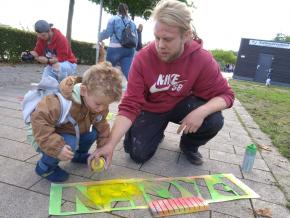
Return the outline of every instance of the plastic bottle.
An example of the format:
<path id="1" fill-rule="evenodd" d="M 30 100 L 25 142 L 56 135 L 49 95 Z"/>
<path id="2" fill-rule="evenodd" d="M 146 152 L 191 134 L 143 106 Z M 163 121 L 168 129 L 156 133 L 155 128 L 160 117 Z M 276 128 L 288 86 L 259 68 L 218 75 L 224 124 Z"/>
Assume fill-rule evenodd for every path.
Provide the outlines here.
<path id="1" fill-rule="evenodd" d="M 255 144 L 249 144 L 246 149 L 243 161 L 242 167 L 242 171 L 245 172 L 251 172 L 253 168 L 255 158 L 257 150 L 257 148 Z"/>
<path id="2" fill-rule="evenodd" d="M 104 170 L 106 162 L 104 158 L 102 157 L 100 157 L 98 162 L 97 164 L 95 159 L 94 158 L 91 162 L 91 168 L 94 172 L 98 172 L 98 173 Z"/>

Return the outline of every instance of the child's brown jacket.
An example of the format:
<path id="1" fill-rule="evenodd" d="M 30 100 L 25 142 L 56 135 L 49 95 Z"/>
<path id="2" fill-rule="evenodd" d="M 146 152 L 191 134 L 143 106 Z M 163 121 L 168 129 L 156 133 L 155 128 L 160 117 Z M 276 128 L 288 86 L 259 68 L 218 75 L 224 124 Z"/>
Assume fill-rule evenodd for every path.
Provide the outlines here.
<path id="1" fill-rule="evenodd" d="M 42 151 L 48 155 L 53 157 L 57 157 L 62 148 L 65 144 L 63 137 L 58 133 L 64 133 L 75 134 L 75 131 L 71 123 L 62 124 L 58 128 L 56 124 L 60 116 L 60 103 L 57 96 L 53 95 L 48 95 L 43 98 L 34 111 L 31 116 L 31 122 L 33 130 L 34 136 Z M 74 77 L 70 76 L 63 80 L 60 85 L 60 90 L 63 96 L 67 99 L 72 100 L 72 105 L 70 111 L 71 116 L 75 119 L 79 126 L 80 134 L 90 131 L 91 124 L 94 125 L 98 132 L 98 139 L 97 141 L 98 147 L 103 146 L 107 140 L 109 136 L 110 131 L 110 127 L 106 119 L 109 109 L 107 108 L 103 111 L 99 113 L 94 113 L 90 112 L 83 102 L 80 104 L 74 100 L 72 96 L 74 85 L 81 82 L 81 77 Z"/>

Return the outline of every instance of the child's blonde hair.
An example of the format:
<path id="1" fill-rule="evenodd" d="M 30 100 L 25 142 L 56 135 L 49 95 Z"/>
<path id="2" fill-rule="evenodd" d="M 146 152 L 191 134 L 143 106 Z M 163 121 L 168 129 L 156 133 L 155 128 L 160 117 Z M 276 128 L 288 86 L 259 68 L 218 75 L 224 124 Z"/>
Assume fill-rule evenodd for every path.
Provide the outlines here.
<path id="1" fill-rule="evenodd" d="M 114 67 L 108 62 L 102 62 L 92 66 L 87 70 L 85 72 L 83 76 L 82 83 L 82 84 L 86 86 L 89 94 L 91 95 L 96 94 L 102 94 L 105 96 L 109 97 L 114 101 L 119 101 L 121 97 L 122 93 L 122 78 L 120 70 Z"/>

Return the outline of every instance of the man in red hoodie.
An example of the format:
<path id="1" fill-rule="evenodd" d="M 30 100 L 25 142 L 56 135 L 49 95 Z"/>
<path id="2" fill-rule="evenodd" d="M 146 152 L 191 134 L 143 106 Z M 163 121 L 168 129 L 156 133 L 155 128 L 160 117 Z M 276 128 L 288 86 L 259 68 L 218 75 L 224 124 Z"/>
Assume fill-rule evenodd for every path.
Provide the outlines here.
<path id="1" fill-rule="evenodd" d="M 180 125 L 176 133 L 182 133 L 180 141 L 180 148 L 192 164 L 199 165 L 203 163 L 202 157 L 198 150 L 199 146 L 203 145 L 213 138 L 223 126 L 223 117 L 220 111 L 232 106 L 234 99 L 234 94 L 227 82 L 222 76 L 218 65 L 210 53 L 202 48 L 202 42 L 197 36 L 191 24 L 192 19 L 190 9 L 182 2 L 175 0 L 162 0 L 154 10 L 152 16 L 156 22 L 154 28 L 155 40 L 136 54 L 130 70 L 127 90 L 119 106 L 119 113 L 114 123 L 110 137 L 105 146 L 95 151 L 89 158 L 89 163 L 94 157 L 97 161 L 100 156 L 106 157 L 107 167 L 111 162 L 114 148 L 125 134 L 124 146 L 125 150 L 136 163 L 144 163 L 153 156 L 164 136 L 164 131 L 170 121 Z"/>
<path id="2" fill-rule="evenodd" d="M 33 51 L 30 52 L 38 62 L 43 64 L 47 64 L 43 72 L 43 77 L 51 76 L 58 80 L 59 82 L 63 80 L 67 76 L 76 74 L 77 60 L 73 53 L 69 44 L 66 38 L 59 30 L 55 28 L 50 28 L 53 26 L 44 20 L 38 20 L 35 24 L 35 30 L 37 34 L 37 39 L 36 46 Z M 23 51 L 22 56 L 26 53 Z"/>

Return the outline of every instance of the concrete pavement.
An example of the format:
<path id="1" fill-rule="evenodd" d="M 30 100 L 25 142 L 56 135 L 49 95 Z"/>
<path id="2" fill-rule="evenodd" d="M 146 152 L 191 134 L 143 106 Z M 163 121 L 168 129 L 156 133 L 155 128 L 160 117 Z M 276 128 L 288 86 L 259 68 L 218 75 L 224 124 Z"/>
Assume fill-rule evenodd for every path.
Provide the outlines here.
<path id="1" fill-rule="evenodd" d="M 233 108 L 224 111 L 225 124 L 221 132 L 212 140 L 200 149 L 204 157 L 205 163 L 201 166 L 194 166 L 188 163 L 178 147 L 179 137 L 176 133 L 177 125 L 171 124 L 167 127 L 165 140 L 161 144 L 155 156 L 149 161 L 142 165 L 133 163 L 123 150 L 121 142 L 117 147 L 114 156 L 113 165 L 109 171 L 100 175 L 92 174 L 86 167 L 71 163 L 61 163 L 64 169 L 71 173 L 69 182 L 79 182 L 104 179 L 123 178 L 137 178 L 193 176 L 220 173 L 232 173 L 259 194 L 262 198 L 256 199 L 250 199 L 210 204 L 210 211 L 196 213 L 188 215 L 180 215 L 175 217 L 197 217 L 204 218 L 235 217 L 262 217 L 255 214 L 258 209 L 269 208 L 273 217 L 281 218 L 290 217 L 290 212 L 286 207 L 288 198 L 290 200 L 290 162 L 281 156 L 273 146 L 269 137 L 261 132 L 258 126 L 237 99 Z M 16 65 L 17 70 L 4 66 L 0 66 L 0 77 L 7 74 L 16 77 L 10 83 L 6 83 L 0 87 L 1 94 L 0 99 L 0 172 L 0 217 L 48 217 L 50 183 L 34 173 L 35 164 L 39 157 L 32 147 L 25 142 L 25 132 L 20 109 L 20 99 L 29 88 L 30 81 L 38 82 L 40 77 L 40 67 L 36 65 L 29 68 L 27 74 L 33 77 L 22 82 L 14 83 L 17 78 L 13 72 L 23 68 Z M 253 142 L 269 146 L 272 151 L 260 150 L 255 161 L 253 173 L 243 173 L 240 166 L 242 161 L 246 145 Z M 74 216 L 71 217 L 152 217 L 148 210 L 127 211 Z M 63 198 L 63 206 L 69 208 L 75 207 L 73 203 Z M 111 106 L 111 112 L 117 112 L 117 103 Z"/>

